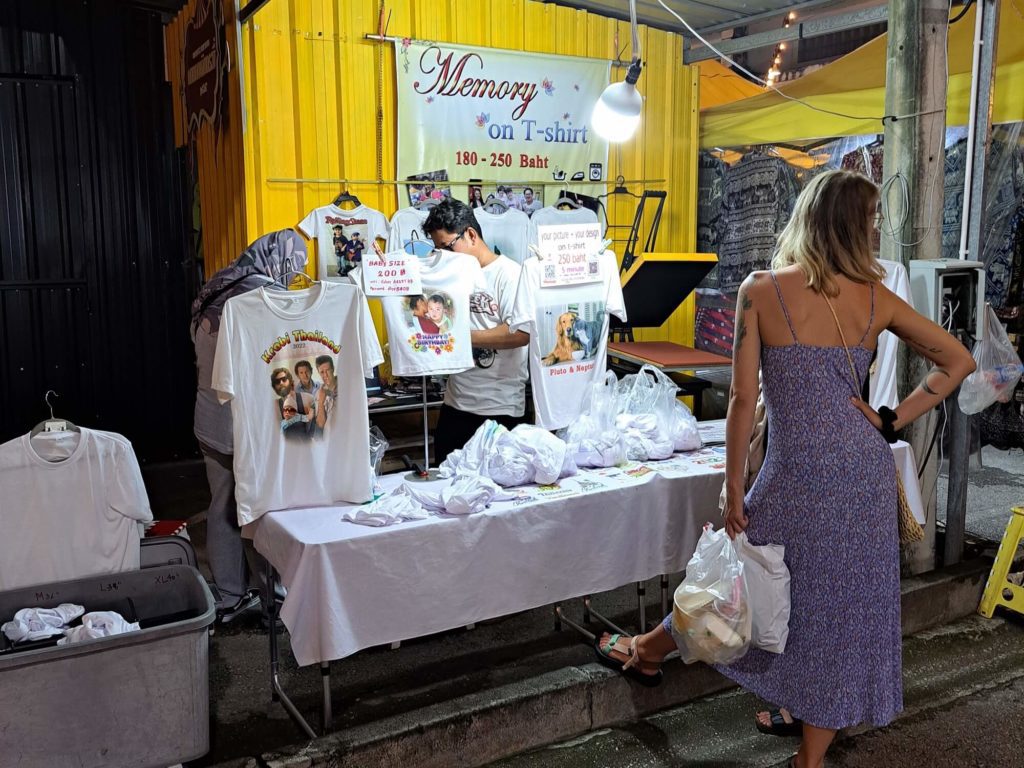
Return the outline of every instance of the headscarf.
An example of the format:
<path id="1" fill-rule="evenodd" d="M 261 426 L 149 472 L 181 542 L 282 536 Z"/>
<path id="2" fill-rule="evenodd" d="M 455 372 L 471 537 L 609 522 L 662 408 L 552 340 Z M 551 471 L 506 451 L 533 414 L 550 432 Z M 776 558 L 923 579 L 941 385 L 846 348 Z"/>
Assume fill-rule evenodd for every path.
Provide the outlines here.
<path id="1" fill-rule="evenodd" d="M 211 334 L 218 332 L 223 307 L 228 299 L 259 287 L 276 283 L 285 289 L 293 276 L 284 277 L 287 273 L 303 271 L 308 260 L 308 249 L 302 237 L 292 229 L 285 229 L 262 236 L 249 245 L 236 260 L 213 275 L 202 288 L 192 305 L 192 318 L 191 327 L 193 338 L 200 323 L 205 321 Z"/>

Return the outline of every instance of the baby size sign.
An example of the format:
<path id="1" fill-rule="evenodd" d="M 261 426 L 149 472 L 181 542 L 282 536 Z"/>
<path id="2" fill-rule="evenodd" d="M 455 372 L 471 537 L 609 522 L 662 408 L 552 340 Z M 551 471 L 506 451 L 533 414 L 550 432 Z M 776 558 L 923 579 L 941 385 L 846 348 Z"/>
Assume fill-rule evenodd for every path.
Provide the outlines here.
<path id="1" fill-rule="evenodd" d="M 394 251 L 382 254 L 371 253 L 364 257 L 361 270 L 365 295 L 370 296 L 406 296 L 422 293 L 422 288 L 418 257 L 408 254 L 404 251 Z"/>
<path id="2" fill-rule="evenodd" d="M 600 224 L 584 224 L 538 226 L 538 251 L 541 261 L 541 288 L 599 282 L 601 278 L 599 263 L 599 255 L 603 248 Z"/>

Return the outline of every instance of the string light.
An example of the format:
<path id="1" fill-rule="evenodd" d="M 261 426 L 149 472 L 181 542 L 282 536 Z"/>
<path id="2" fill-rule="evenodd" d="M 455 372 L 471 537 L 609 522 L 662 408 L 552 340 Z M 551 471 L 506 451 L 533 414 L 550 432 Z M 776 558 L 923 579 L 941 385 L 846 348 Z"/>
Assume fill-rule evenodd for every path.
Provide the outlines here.
<path id="1" fill-rule="evenodd" d="M 780 42 L 776 46 L 772 55 L 772 63 L 767 73 L 766 79 L 771 87 L 778 79 L 781 74 L 780 67 L 782 63 L 783 53 L 787 48 L 786 42 Z M 784 18 L 783 23 L 784 28 L 789 28 L 791 24 L 796 18 L 796 13 L 790 10 Z"/>

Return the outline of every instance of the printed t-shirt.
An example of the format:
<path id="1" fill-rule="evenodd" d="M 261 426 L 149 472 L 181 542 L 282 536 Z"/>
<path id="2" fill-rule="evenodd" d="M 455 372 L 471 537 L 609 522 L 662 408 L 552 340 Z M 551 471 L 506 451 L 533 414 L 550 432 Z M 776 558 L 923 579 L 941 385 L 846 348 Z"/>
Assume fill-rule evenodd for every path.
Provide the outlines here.
<path id="1" fill-rule="evenodd" d="M 476 209 L 474 213 L 481 227 L 484 241 L 494 250 L 520 264 L 524 261 L 528 254 L 530 220 L 528 216 L 521 211 L 511 208 L 506 212 L 499 214 L 490 213 L 484 209 Z"/>
<path id="2" fill-rule="evenodd" d="M 235 490 L 239 525 L 250 523 L 268 511 L 341 502 L 362 503 L 372 499 L 372 472 L 370 467 L 365 379 L 383 358 L 364 295 L 355 285 L 322 282 L 301 291 L 285 291 L 260 288 L 230 299 L 224 306 L 211 382 L 223 402 L 231 400 L 233 421 Z M 315 395 L 297 390 L 301 379 L 308 377 L 320 386 Z"/>
<path id="3" fill-rule="evenodd" d="M 311 210 L 298 226 L 306 236 L 318 240 L 318 275 L 321 280 L 342 277 L 362 261 L 363 253 L 372 249 L 373 242 L 377 239 L 388 240 L 388 222 L 382 213 L 362 205 L 350 210 L 343 210 L 334 204 Z"/>
<path id="4" fill-rule="evenodd" d="M 549 430 L 566 427 L 579 416 L 583 397 L 589 385 L 605 375 L 609 313 L 625 321 L 626 315 L 615 254 L 607 249 L 599 258 L 601 281 L 584 284 L 543 288 L 540 283 L 543 262 L 533 255 L 523 264 L 513 313 L 512 330 L 522 330 L 530 334 L 529 355 L 531 381 L 537 424 Z"/>
<path id="5" fill-rule="evenodd" d="M 529 220 L 529 229 L 528 236 L 529 244 L 536 246 L 539 241 L 537 228 L 541 226 L 575 224 L 589 224 L 598 222 L 597 214 L 588 208 L 582 207 L 575 209 L 562 210 L 554 206 L 548 206 L 532 214 Z"/>
<path id="6" fill-rule="evenodd" d="M 399 209 L 393 216 L 389 225 L 389 235 L 387 241 L 387 250 L 390 252 L 402 250 L 409 254 L 421 257 L 429 256 L 434 247 L 432 239 L 424 233 L 422 226 L 429 214 L 429 210 L 420 210 L 414 207 Z"/>
<path id="7" fill-rule="evenodd" d="M 0 592 L 31 585 L 139 569 L 141 524 L 153 519 L 139 466 L 130 442 L 120 434 L 84 428 L 79 432 L 54 432 L 20 436 L 0 446 L 0 529 L 7 534 L 0 537 Z"/>
<path id="8" fill-rule="evenodd" d="M 474 367 L 449 377 L 445 398 L 446 404 L 461 411 L 488 416 L 494 415 L 523 416 L 525 408 L 525 386 L 527 375 L 527 346 L 517 348 L 494 350 L 474 349 Z M 499 256 L 482 269 L 487 285 L 486 290 L 473 295 L 470 309 L 472 330 L 489 330 L 511 320 L 521 269 L 519 265 L 506 256 Z"/>
<path id="9" fill-rule="evenodd" d="M 388 336 L 392 370 L 396 376 L 413 376 L 456 373 L 473 367 L 473 353 L 470 341 L 470 295 L 486 289 L 486 280 L 477 259 L 465 254 L 438 250 L 433 256 L 419 260 L 423 293 L 419 296 L 381 297 Z M 358 284 L 360 277 L 357 271 L 354 275 Z"/>

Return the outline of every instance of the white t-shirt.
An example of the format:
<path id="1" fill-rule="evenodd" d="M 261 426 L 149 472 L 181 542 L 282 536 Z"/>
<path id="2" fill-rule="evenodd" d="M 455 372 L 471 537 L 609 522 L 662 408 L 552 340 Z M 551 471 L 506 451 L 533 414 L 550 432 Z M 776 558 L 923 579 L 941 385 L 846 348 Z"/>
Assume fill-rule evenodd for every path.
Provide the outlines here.
<path id="1" fill-rule="evenodd" d="M 387 242 L 387 252 L 403 250 L 407 253 L 421 257 L 429 256 L 434 247 L 432 239 L 424 233 L 422 226 L 429 214 L 429 210 L 420 210 L 414 207 L 399 209 L 393 216 L 389 224 L 389 234 Z"/>
<path id="2" fill-rule="evenodd" d="M 532 388 L 537 424 L 547 429 L 559 429 L 572 423 L 579 415 L 583 396 L 590 384 L 605 375 L 608 332 L 608 315 L 613 314 L 623 321 L 627 320 L 615 254 L 607 249 L 600 257 L 600 282 L 544 288 L 540 287 L 542 263 L 535 255 L 523 263 L 510 329 L 527 331 L 530 335 L 529 356 Z"/>
<path id="3" fill-rule="evenodd" d="M 367 403 L 364 380 L 383 359 L 365 297 L 355 285 L 323 282 L 301 291 L 285 291 L 261 288 L 227 300 L 223 311 L 211 383 L 223 402 L 232 401 L 235 489 L 239 525 L 248 524 L 268 511 L 346 502 L 362 503 L 372 499 L 372 474 L 369 455 Z M 298 391 L 304 380 L 320 385 L 315 395 Z"/>
<path id="4" fill-rule="evenodd" d="M 0 446 L 0 532 L 0 591 L 50 582 L 139 569 L 141 524 L 153 519 L 139 466 L 130 442 L 119 434 L 82 428 L 80 433 L 70 432 L 41 433 L 30 439 L 27 433 Z"/>
<path id="5" fill-rule="evenodd" d="M 527 203 L 524 195 L 524 197 L 519 205 L 519 209 L 529 216 L 540 210 L 544 207 L 542 202 L 535 197 L 531 202 Z"/>
<path id="6" fill-rule="evenodd" d="M 541 226 L 575 224 L 589 224 L 598 222 L 597 214 L 588 208 L 569 209 L 563 210 L 553 206 L 548 206 L 533 213 L 529 220 L 529 244 L 536 246 L 539 242 L 537 228 Z"/>
<path id="7" fill-rule="evenodd" d="M 488 416 L 496 415 L 523 416 L 525 408 L 525 385 L 527 377 L 527 347 L 495 350 L 474 349 L 475 367 L 449 377 L 445 398 L 446 404 L 461 411 Z M 488 330 L 511 321 L 521 268 L 507 256 L 499 256 L 482 270 L 487 284 L 487 290 L 474 294 L 471 300 L 471 326 L 473 330 Z"/>
<path id="8" fill-rule="evenodd" d="M 470 295 L 486 289 L 486 280 L 477 259 L 462 253 L 439 251 L 436 256 L 419 260 L 423 295 L 381 298 L 388 336 L 392 370 L 397 377 L 455 373 L 474 367 L 473 356 L 470 340 Z"/>
<path id="9" fill-rule="evenodd" d="M 899 401 L 897 389 L 896 372 L 900 339 L 888 331 L 884 331 L 878 336 L 877 347 L 877 357 L 870 376 L 870 406 L 876 410 L 883 406 L 895 408 Z M 884 286 L 908 303 L 912 304 L 909 278 L 906 269 L 902 263 L 878 259 L 887 273 L 882 282 Z"/>
<path id="10" fill-rule="evenodd" d="M 313 210 L 297 225 L 301 232 L 317 241 L 318 273 L 320 280 L 345 276 L 354 266 L 362 261 L 363 253 L 372 248 L 375 239 L 387 240 L 389 232 L 387 218 L 378 211 L 362 205 L 350 210 L 344 210 L 332 204 Z"/>
<path id="11" fill-rule="evenodd" d="M 530 220 L 526 214 L 516 209 L 510 209 L 500 214 L 491 213 L 482 208 L 473 211 L 481 227 L 483 239 L 492 249 L 509 258 L 518 264 L 522 263 L 529 254 L 528 249 Z"/>

